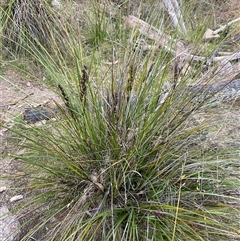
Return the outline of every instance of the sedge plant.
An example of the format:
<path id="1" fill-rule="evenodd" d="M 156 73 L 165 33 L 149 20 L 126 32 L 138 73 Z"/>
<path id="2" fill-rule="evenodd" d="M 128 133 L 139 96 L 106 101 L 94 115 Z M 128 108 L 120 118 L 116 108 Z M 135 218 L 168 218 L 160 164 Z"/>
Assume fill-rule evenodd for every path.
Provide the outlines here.
<path id="1" fill-rule="evenodd" d="M 193 124 L 195 115 L 213 95 L 208 93 L 204 87 L 193 93 L 189 88 L 189 84 L 203 78 L 206 82 L 210 81 L 208 74 L 203 76 L 198 68 L 193 74 L 176 75 L 171 72 L 175 57 L 165 50 L 150 50 L 146 54 L 140 46 L 136 46 L 137 40 L 144 38 L 135 30 L 126 30 L 125 37 L 120 43 L 108 39 L 112 49 L 112 64 L 105 68 L 99 60 L 99 67 L 94 60 L 94 52 L 89 56 L 84 55 L 84 47 L 74 31 L 65 27 L 64 50 L 52 39 L 53 50 L 49 53 L 43 44 L 28 44 L 30 53 L 43 67 L 55 84 L 55 90 L 62 98 L 62 103 L 56 103 L 57 109 L 55 119 L 40 126 L 22 124 L 12 131 L 26 139 L 23 145 L 25 152 L 17 158 L 22 161 L 24 170 L 28 173 L 26 196 L 19 206 L 18 213 L 27 213 L 21 228 L 31 226 L 30 230 L 22 234 L 21 241 L 36 237 L 40 240 L 57 240 L 72 241 L 79 240 L 94 241 L 157 240 L 181 241 L 198 240 L 229 240 L 238 236 L 239 222 L 237 218 L 239 212 L 236 207 L 223 200 L 234 201 L 234 197 L 225 194 L 225 190 L 230 190 L 237 185 L 238 179 L 230 176 L 229 166 L 236 166 L 237 160 L 233 153 L 226 154 L 226 150 L 215 152 L 207 145 L 208 141 L 204 131 L 208 130 L 212 123 Z M 169 43 L 169 48 L 174 47 Z M 98 74 L 101 67 L 102 73 Z"/>

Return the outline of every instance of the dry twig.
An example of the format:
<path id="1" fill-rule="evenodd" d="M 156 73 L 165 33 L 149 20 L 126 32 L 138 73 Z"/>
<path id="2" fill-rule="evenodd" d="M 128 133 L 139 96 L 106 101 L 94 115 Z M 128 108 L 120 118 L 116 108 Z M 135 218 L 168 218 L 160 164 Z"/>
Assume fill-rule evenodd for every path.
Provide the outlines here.
<path id="1" fill-rule="evenodd" d="M 231 25 L 239 21 L 240 21 L 240 17 L 238 18 L 233 20 L 227 23 L 226 25 L 222 26 L 218 29 L 212 32 L 213 34 L 214 35 L 215 35 L 223 31 L 229 27 Z"/>

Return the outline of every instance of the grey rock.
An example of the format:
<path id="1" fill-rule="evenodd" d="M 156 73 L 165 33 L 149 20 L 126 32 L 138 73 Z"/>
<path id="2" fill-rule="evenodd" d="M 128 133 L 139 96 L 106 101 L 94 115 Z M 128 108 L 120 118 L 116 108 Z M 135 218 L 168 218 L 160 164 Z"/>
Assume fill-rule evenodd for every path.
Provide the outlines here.
<path id="1" fill-rule="evenodd" d="M 19 240 L 20 232 L 19 233 L 20 224 L 14 215 L 11 214 L 6 206 L 1 206 L 0 209 L 0 240 L 3 241 L 17 241 Z"/>
<path id="2" fill-rule="evenodd" d="M 190 92 L 194 93 L 196 92 L 203 91 L 203 90 L 212 94 L 218 93 L 219 92 L 227 94 L 229 94 L 233 92 L 237 92 L 240 91 L 240 79 L 234 79 L 236 80 L 228 81 L 229 80 L 222 81 L 218 83 L 206 85 L 201 85 L 195 86 L 190 89 Z"/>
<path id="3" fill-rule="evenodd" d="M 52 112 L 46 108 L 41 107 L 37 107 L 35 108 L 27 108 L 24 110 L 23 119 L 28 123 L 35 123 L 39 121 L 46 120 L 48 120 L 52 118 L 53 116 L 53 112 Z"/>
<path id="4" fill-rule="evenodd" d="M 212 93 L 217 93 L 215 92 L 222 91 L 223 93 L 227 93 L 236 92 L 240 90 L 240 79 L 234 79 L 236 80 L 228 81 L 223 81 L 219 83 L 213 84 L 213 85 L 209 87 L 209 91 Z"/>

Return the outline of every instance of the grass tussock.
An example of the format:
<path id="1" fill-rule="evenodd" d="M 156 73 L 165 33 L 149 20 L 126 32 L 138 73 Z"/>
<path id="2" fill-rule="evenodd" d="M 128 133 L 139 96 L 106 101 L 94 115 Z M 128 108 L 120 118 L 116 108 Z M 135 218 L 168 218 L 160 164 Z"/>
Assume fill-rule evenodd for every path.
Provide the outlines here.
<path id="1" fill-rule="evenodd" d="M 55 84 L 55 89 L 62 98 L 62 103 L 57 103 L 58 113 L 55 120 L 41 126 L 20 125 L 15 132 L 26 139 L 24 144 L 25 152 L 18 157 L 23 163 L 25 169 L 28 173 L 28 194 L 21 206 L 20 211 L 32 210 L 32 218 L 22 224 L 26 227 L 34 222 L 32 230 L 22 235 L 22 241 L 38 235 L 38 240 L 114 240 L 118 241 L 122 240 L 227 240 L 238 236 L 239 222 L 237 218 L 237 209 L 228 203 L 236 200 L 225 193 L 237 185 L 237 178 L 231 177 L 232 168 L 237 162 L 234 153 L 216 152 L 212 151 L 205 133 L 212 124 L 208 122 L 195 124 L 195 115 L 211 97 L 203 88 L 194 93 L 189 91 L 189 84 L 202 78 L 200 67 L 191 73 L 182 76 L 173 74 L 174 56 L 164 50 L 144 52 L 141 47 L 136 47 L 136 42 L 144 37 L 133 31 L 125 31 L 120 43 L 106 37 L 112 54 L 112 63 L 106 66 L 101 60 L 96 62 L 96 56 L 105 57 L 106 52 L 101 56 L 98 51 L 88 55 L 84 53 L 84 47 L 81 42 L 68 28 L 65 37 L 62 41 L 66 48 L 64 53 L 54 39 L 51 40 L 53 48 L 50 54 L 39 41 L 38 48 L 32 43 L 28 51 L 44 68 Z M 95 31 L 95 42 L 100 50 L 102 34 Z M 210 82 L 206 74 L 204 81 Z M 71 56 L 71 62 L 64 57 Z"/>
<path id="2" fill-rule="evenodd" d="M 22 52 L 26 53 L 27 51 L 24 49 L 28 47 L 30 41 L 35 43 L 35 44 L 39 43 L 49 50 L 51 49 L 53 35 L 57 33 L 58 37 L 63 37 L 60 29 L 58 28 L 59 24 L 60 15 L 50 7 L 48 1 L 42 0 L 30 0 L 32 1 L 24 0 L 11 0 L 6 3 L 1 5 L 1 21 L 3 37 L 2 39 L 2 43 L 6 51 L 6 53 L 9 57 L 9 53 L 14 56 L 14 54 Z M 57 39 L 56 34 L 55 37 Z M 52 31 L 55 30 L 56 32 Z"/>

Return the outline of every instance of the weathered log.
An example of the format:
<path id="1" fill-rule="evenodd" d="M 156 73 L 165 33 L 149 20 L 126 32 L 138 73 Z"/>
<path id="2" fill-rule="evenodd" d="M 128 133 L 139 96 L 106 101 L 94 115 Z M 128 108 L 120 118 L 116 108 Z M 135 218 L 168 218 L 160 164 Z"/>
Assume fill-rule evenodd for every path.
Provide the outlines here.
<path id="1" fill-rule="evenodd" d="M 123 21 L 124 20 L 126 25 L 132 28 L 137 28 L 141 34 L 148 37 L 150 39 L 155 41 L 156 42 L 156 46 L 161 46 L 169 50 L 169 43 L 172 43 L 172 46 L 176 52 L 181 52 L 185 50 L 184 44 L 182 41 L 178 41 L 174 39 L 171 38 L 171 36 L 164 33 L 160 30 L 154 27 L 142 20 L 132 15 L 130 15 L 126 17 L 123 17 Z"/>

